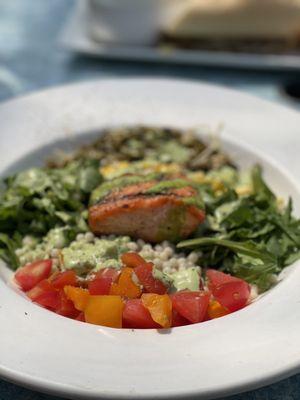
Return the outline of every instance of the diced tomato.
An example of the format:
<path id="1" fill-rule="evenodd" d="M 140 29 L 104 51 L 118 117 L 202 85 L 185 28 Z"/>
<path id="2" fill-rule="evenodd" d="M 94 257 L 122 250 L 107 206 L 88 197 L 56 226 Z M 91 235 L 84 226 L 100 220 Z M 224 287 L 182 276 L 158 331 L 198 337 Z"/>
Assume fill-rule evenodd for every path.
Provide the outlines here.
<path id="1" fill-rule="evenodd" d="M 119 273 L 118 272 L 115 268 L 106 268 L 97 272 L 94 278 L 88 284 L 88 289 L 90 294 L 93 295 L 107 295 L 110 293 L 110 289 L 112 284 L 117 278 Z"/>
<path id="2" fill-rule="evenodd" d="M 135 267 L 134 271 L 139 281 L 145 290 L 146 292 L 150 293 L 161 294 L 165 294 L 167 291 L 167 287 L 158 279 L 154 278 L 153 273 L 153 264 L 151 263 L 145 263 Z"/>
<path id="3" fill-rule="evenodd" d="M 55 310 L 56 313 L 63 316 L 74 319 L 78 317 L 79 313 L 79 312 L 74 306 L 73 302 L 67 298 L 63 290 L 59 290 L 59 302 L 58 306 Z"/>
<path id="4" fill-rule="evenodd" d="M 24 266 L 18 269 L 14 276 L 16 281 L 23 291 L 27 291 L 31 289 L 44 279 L 48 278 L 51 272 L 52 266 L 52 260 L 48 259 L 49 260 L 40 260 Z"/>
<path id="5" fill-rule="evenodd" d="M 190 324 L 190 321 L 189 321 L 178 313 L 173 307 L 172 312 L 172 327 L 176 327 L 188 325 Z"/>
<path id="6" fill-rule="evenodd" d="M 122 328 L 122 317 L 124 305 L 121 296 L 106 295 L 98 296 L 92 296 L 90 295 L 88 299 L 87 303 L 84 309 L 84 313 L 86 322 L 93 324 L 105 326 L 115 328 Z"/>
<path id="7" fill-rule="evenodd" d="M 78 316 L 75 318 L 77 321 L 86 322 L 85 319 L 84 312 L 80 312 Z"/>
<path id="8" fill-rule="evenodd" d="M 208 280 L 208 283 L 209 287 L 213 287 L 218 286 L 222 284 L 235 281 L 239 281 L 240 279 L 230 275 L 217 270 L 212 269 L 208 269 L 206 273 L 206 276 Z"/>
<path id="9" fill-rule="evenodd" d="M 174 294 L 171 296 L 173 307 L 178 313 L 189 321 L 193 323 L 198 323 L 203 321 L 205 317 L 209 302 L 210 298 L 210 293 L 202 291 L 203 292 L 191 291 L 183 291 Z"/>
<path id="10" fill-rule="evenodd" d="M 241 280 L 239 281 L 228 282 L 214 288 L 212 291 L 213 295 L 218 302 L 224 307 L 228 309 L 229 311 L 233 312 L 245 307 L 248 301 L 250 294 L 250 287 L 247 282 Z"/>
<path id="11" fill-rule="evenodd" d="M 38 283 L 35 287 L 28 291 L 27 291 L 26 295 L 33 301 L 34 301 L 42 294 L 46 292 L 52 292 L 56 291 L 50 282 L 46 279 L 44 279 L 44 280 Z"/>
<path id="12" fill-rule="evenodd" d="M 111 287 L 110 292 L 109 294 L 114 295 L 119 295 L 123 297 L 130 298 L 132 299 L 140 297 L 142 291 L 141 290 L 140 286 L 135 283 L 132 278 L 134 271 L 133 269 L 128 267 L 124 267 L 122 270 L 118 280 L 116 283 L 112 283 Z"/>
<path id="13" fill-rule="evenodd" d="M 34 302 L 39 304 L 40 305 L 53 311 L 55 311 L 59 305 L 59 293 L 51 284 L 48 280 L 44 280 L 40 282 L 37 285 L 25 294 Z"/>
<path id="14" fill-rule="evenodd" d="M 120 257 L 125 266 L 129 267 L 134 268 L 134 271 L 140 282 L 143 286 L 146 292 L 150 293 L 161 294 L 166 294 L 167 290 L 166 286 L 158 279 L 154 278 L 153 273 L 153 264 L 147 262 L 137 253 L 131 252 L 127 252 L 129 253 L 125 253 Z"/>
<path id="15" fill-rule="evenodd" d="M 155 322 L 152 318 L 150 312 L 143 305 L 141 299 L 131 299 L 126 302 L 123 312 L 123 326 L 127 328 L 146 329 L 157 329 L 161 326 Z"/>
<path id="16" fill-rule="evenodd" d="M 147 263 L 138 253 L 133 252 L 130 252 L 122 254 L 121 259 L 122 263 L 126 266 L 131 268 L 135 268 L 139 266 L 143 265 Z"/>
<path id="17" fill-rule="evenodd" d="M 250 294 L 250 288 L 249 284 L 245 281 L 241 279 L 219 271 L 210 269 L 206 273 L 208 280 L 208 285 L 212 293 L 215 298 L 222 306 L 226 308 L 231 312 L 237 311 L 242 308 L 247 304 Z"/>
<path id="18" fill-rule="evenodd" d="M 65 286 L 63 290 L 66 295 L 68 299 L 72 301 L 75 307 L 78 311 L 84 311 L 90 296 L 89 292 L 85 289 L 77 287 L 69 286 Z"/>
<path id="19" fill-rule="evenodd" d="M 147 308 L 149 311 L 153 320 L 157 323 L 163 328 L 170 328 L 172 320 L 172 303 L 170 297 L 166 294 L 160 295 L 153 293 L 146 293 L 148 294 L 143 294 L 141 298 L 143 306 Z"/>
<path id="20" fill-rule="evenodd" d="M 67 270 L 69 271 L 60 272 L 55 274 L 50 277 L 50 281 L 55 288 L 58 289 L 63 289 L 66 285 L 75 286 L 77 285 L 77 280 L 75 272 L 72 270 Z"/>
<path id="21" fill-rule="evenodd" d="M 219 302 L 215 300 L 211 300 L 208 307 L 207 314 L 207 320 L 212 319 L 219 318 L 226 315 L 230 313 L 230 311 L 226 308 L 222 306 Z"/>

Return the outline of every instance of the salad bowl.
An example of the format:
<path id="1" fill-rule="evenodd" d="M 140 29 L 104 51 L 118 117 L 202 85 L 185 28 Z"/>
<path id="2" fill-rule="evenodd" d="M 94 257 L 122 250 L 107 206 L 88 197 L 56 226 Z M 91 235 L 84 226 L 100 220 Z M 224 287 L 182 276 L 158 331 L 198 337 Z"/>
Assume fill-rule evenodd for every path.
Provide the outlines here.
<path id="1" fill-rule="evenodd" d="M 33 389 L 70 398 L 103 399 L 216 398 L 262 386 L 296 373 L 300 366 L 299 340 L 300 326 L 299 262 L 295 262 L 281 274 L 279 283 L 247 307 L 225 317 L 198 324 L 163 330 L 144 330 L 126 329 L 122 330 L 82 323 L 56 315 L 28 301 L 11 283 L 12 273 L 3 262 L 0 266 L 0 290 L 1 294 L 0 313 L 0 374 L 2 378 Z M 146 124 L 184 128 L 196 128 L 201 136 L 207 139 L 208 126 L 216 128 L 225 151 L 244 169 L 258 162 L 263 168 L 265 178 L 272 190 L 285 200 L 293 198 L 295 215 L 300 214 L 299 163 L 297 155 L 300 145 L 297 136 L 300 116 L 295 112 L 237 92 L 200 83 L 154 79 L 125 79 L 96 81 L 49 90 L 8 102 L 0 107 L 1 132 L 0 139 L 0 169 L 3 176 L 43 163 L 55 149 L 72 149 L 96 136 L 98 131 L 108 127 Z"/>

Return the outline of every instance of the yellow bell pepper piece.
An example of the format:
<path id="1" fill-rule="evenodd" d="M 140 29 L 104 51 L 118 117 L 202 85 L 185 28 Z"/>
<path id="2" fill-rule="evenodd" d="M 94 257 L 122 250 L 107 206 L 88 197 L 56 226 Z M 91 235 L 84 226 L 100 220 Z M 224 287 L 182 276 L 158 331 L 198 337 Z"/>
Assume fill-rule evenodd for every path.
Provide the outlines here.
<path id="1" fill-rule="evenodd" d="M 113 295 L 117 295 L 125 297 L 132 299 L 137 298 L 139 298 L 141 294 L 141 289 L 137 284 L 133 282 L 132 277 L 133 272 L 133 268 L 130 268 L 127 267 L 123 268 L 117 283 L 113 283 L 110 290 L 110 294 Z"/>
<path id="2" fill-rule="evenodd" d="M 87 290 L 80 288 L 72 286 L 64 286 L 64 291 L 68 299 L 69 299 L 73 302 L 76 309 L 80 311 L 84 311 L 85 308 L 89 298 L 89 293 Z"/>
<path id="3" fill-rule="evenodd" d="M 121 296 L 105 295 L 100 296 L 89 296 L 87 304 L 84 311 L 85 321 L 89 323 L 99 325 L 116 328 L 122 328 L 122 316 L 124 305 Z"/>
<path id="4" fill-rule="evenodd" d="M 208 307 L 207 313 L 210 319 L 213 319 L 221 317 L 226 315 L 230 313 L 228 309 L 222 306 L 219 302 L 215 300 L 211 300 Z"/>
<path id="5" fill-rule="evenodd" d="M 143 304 L 149 311 L 153 320 L 157 323 L 164 328 L 170 328 L 172 320 L 172 303 L 169 296 L 167 294 L 163 295 L 153 294 L 143 294 L 141 298 Z"/>

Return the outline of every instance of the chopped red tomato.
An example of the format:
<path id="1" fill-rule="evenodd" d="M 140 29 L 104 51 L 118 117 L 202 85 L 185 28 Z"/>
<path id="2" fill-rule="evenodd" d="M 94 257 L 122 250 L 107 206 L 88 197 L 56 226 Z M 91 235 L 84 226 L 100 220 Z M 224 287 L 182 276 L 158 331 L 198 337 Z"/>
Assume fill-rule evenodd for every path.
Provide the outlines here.
<path id="1" fill-rule="evenodd" d="M 232 312 L 236 311 L 246 306 L 250 295 L 250 288 L 247 282 L 242 280 L 238 281 L 228 282 L 218 286 L 212 290 L 212 292 L 215 298 L 222 306 L 226 308 Z"/>
<path id="2" fill-rule="evenodd" d="M 27 291 L 26 295 L 33 301 L 34 301 L 42 294 L 47 291 L 51 291 L 54 292 L 56 291 L 53 287 L 51 283 L 46 279 L 44 279 L 44 280 L 38 283 L 35 287 L 28 291 Z"/>
<path id="3" fill-rule="evenodd" d="M 86 322 L 85 319 L 84 312 L 80 312 L 78 316 L 75 318 L 77 321 Z"/>
<path id="4" fill-rule="evenodd" d="M 170 295 L 166 294 L 168 289 L 162 281 L 156 278 L 153 274 L 154 264 L 146 261 L 136 253 L 126 253 L 121 257 L 125 266 L 119 271 L 113 268 L 105 268 L 96 273 L 92 280 L 78 280 L 74 271 L 57 272 L 50 276 L 52 267 L 52 260 L 41 260 L 20 268 L 15 275 L 16 281 L 32 301 L 60 315 L 81 321 L 104 326 L 119 328 L 152 329 L 166 328 L 182 326 L 217 318 L 243 308 L 248 302 L 250 295 L 250 286 L 243 280 L 216 270 L 209 269 L 206 275 L 210 292 L 204 290 L 204 282 L 200 281 L 200 291 L 181 291 Z"/>
<path id="5" fill-rule="evenodd" d="M 117 278 L 119 273 L 118 272 L 115 268 L 106 268 L 97 272 L 94 278 L 88 284 L 88 289 L 90 294 L 93 295 L 107 295 L 110 293 L 110 289 L 112 284 Z"/>
<path id="6" fill-rule="evenodd" d="M 134 268 L 134 271 L 140 282 L 143 286 L 146 292 L 150 293 L 161 294 L 166 294 L 167 290 L 166 286 L 158 279 L 154 278 L 153 273 L 153 264 L 145 261 L 139 254 L 132 252 L 127 252 L 129 253 L 124 253 L 121 257 L 122 262 L 128 267 Z"/>
<path id="7" fill-rule="evenodd" d="M 208 280 L 208 283 L 209 287 L 215 287 L 220 285 L 226 283 L 234 281 L 239 281 L 240 279 L 230 275 L 217 270 L 212 269 L 208 269 L 206 273 L 206 276 Z"/>
<path id="8" fill-rule="evenodd" d="M 55 311 L 58 314 L 73 319 L 78 317 L 79 313 L 79 312 L 74 306 L 73 302 L 67 298 L 64 292 L 65 291 L 60 290 L 59 293 L 59 303 Z"/>
<path id="9" fill-rule="evenodd" d="M 131 268 L 135 268 L 139 266 L 143 265 L 147 263 L 138 253 L 132 252 L 127 252 L 129 253 L 125 253 L 121 256 L 121 260 L 124 265 Z"/>
<path id="10" fill-rule="evenodd" d="M 72 270 L 67 270 L 69 271 L 60 272 L 55 274 L 50 277 L 50 281 L 55 288 L 58 289 L 63 289 L 66 285 L 75 286 L 77 285 L 77 280 L 75 272 Z"/>
<path id="11" fill-rule="evenodd" d="M 48 259 L 49 260 L 40 260 L 24 266 L 18 269 L 15 275 L 15 279 L 18 284 L 22 290 L 27 291 L 31 289 L 44 279 L 48 278 L 50 275 L 52 267 L 52 260 Z"/>
<path id="12" fill-rule="evenodd" d="M 127 328 L 146 329 L 159 329 L 160 325 L 155 322 L 152 318 L 150 313 L 148 309 L 143 306 L 141 299 L 131 299 L 126 302 L 123 312 L 123 326 Z"/>
<path id="13" fill-rule="evenodd" d="M 54 311 L 58 308 L 60 299 L 59 293 L 51 284 L 48 280 L 44 280 L 40 282 L 37 285 L 25 294 L 34 302 L 39 304 L 40 305 L 53 311 Z"/>
<path id="14" fill-rule="evenodd" d="M 167 291 L 167 287 L 158 279 L 154 278 L 153 273 L 153 264 L 151 263 L 144 263 L 134 268 L 134 271 L 139 281 L 145 290 L 146 292 L 150 293 L 161 294 L 165 294 Z"/>
<path id="15" fill-rule="evenodd" d="M 224 307 L 228 309 L 231 313 L 242 308 L 247 304 L 250 294 L 250 288 L 249 284 L 245 281 L 239 278 L 234 277 L 228 274 L 215 270 L 208 270 L 206 274 L 208 278 L 208 284 L 211 291 L 216 300 Z"/>
<path id="16" fill-rule="evenodd" d="M 181 316 L 185 318 L 189 321 L 193 323 L 198 323 L 203 321 L 205 317 L 209 302 L 210 298 L 210 293 L 202 291 L 203 292 L 193 292 L 183 291 L 174 294 L 171 296 L 173 307 Z"/>
<path id="17" fill-rule="evenodd" d="M 190 324 L 190 321 L 189 321 L 178 313 L 173 307 L 172 312 L 172 327 L 176 327 L 188 325 Z"/>

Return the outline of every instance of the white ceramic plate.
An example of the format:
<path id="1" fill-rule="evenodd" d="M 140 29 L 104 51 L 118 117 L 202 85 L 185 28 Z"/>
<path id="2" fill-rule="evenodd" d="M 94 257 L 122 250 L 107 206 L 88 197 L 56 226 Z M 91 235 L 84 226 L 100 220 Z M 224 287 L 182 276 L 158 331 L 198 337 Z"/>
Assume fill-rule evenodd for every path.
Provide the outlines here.
<path id="1" fill-rule="evenodd" d="M 299 263 L 288 270 L 283 281 L 259 300 L 243 310 L 218 320 L 174 329 L 167 332 L 151 330 L 118 330 L 85 324 L 55 315 L 29 302 L 6 284 L 11 275 L 4 265 L 0 265 L 0 375 L 9 380 L 38 390 L 72 398 L 104 399 L 185 398 L 190 396 L 205 399 L 247 390 L 267 384 L 298 371 L 300 366 L 300 272 Z M 223 138 L 226 149 L 244 166 L 257 162 L 264 166 L 266 177 L 274 189 L 285 197 L 292 195 L 295 201 L 296 213 L 300 214 L 300 192 L 296 183 L 278 162 L 279 161 L 299 176 L 299 137 L 300 116 L 293 111 L 226 89 L 207 85 L 181 81 L 128 79 L 91 82 L 54 89 L 8 102 L 0 106 L 0 169 L 2 173 L 41 163 L 43 158 L 58 145 L 71 146 L 90 137 L 79 134 L 104 127 L 123 124 L 152 124 L 179 127 L 194 127 L 204 123 L 214 126 L 220 122 L 226 124 Z M 258 148 L 278 158 L 276 162 L 258 154 Z M 247 142 L 256 146 L 251 149 Z"/>
<path id="2" fill-rule="evenodd" d="M 67 22 L 60 36 L 60 43 L 70 50 L 89 55 L 105 58 L 120 60 L 162 62 L 180 64 L 195 65 L 231 67 L 260 69 L 265 70 L 300 70 L 300 57 L 297 53 L 293 54 L 265 54 L 224 52 L 199 50 L 168 49 L 160 48 L 155 46 L 134 44 L 130 45 L 112 44 L 94 40 L 89 36 L 90 21 L 87 10 L 87 2 L 83 1 L 79 1 Z M 106 28 L 99 23 L 99 30 L 103 30 L 103 35 L 107 37 Z"/>

